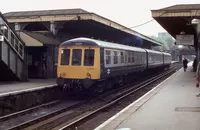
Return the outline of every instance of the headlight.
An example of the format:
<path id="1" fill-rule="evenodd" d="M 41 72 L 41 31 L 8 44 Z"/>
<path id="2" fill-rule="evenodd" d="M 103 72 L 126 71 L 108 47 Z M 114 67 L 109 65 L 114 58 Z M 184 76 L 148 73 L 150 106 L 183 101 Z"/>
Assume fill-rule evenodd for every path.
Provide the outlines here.
<path id="1" fill-rule="evenodd" d="M 62 72 L 61 74 L 60 72 L 60 77 L 65 77 L 66 76 L 66 72 Z"/>
<path id="2" fill-rule="evenodd" d="M 85 74 L 87 75 L 87 78 L 91 78 L 91 74 L 89 73 Z"/>

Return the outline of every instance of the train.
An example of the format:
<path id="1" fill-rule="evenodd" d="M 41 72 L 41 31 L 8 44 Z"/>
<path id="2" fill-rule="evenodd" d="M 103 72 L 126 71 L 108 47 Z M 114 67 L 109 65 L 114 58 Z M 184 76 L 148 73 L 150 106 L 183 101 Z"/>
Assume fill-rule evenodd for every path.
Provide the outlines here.
<path id="1" fill-rule="evenodd" d="M 123 84 L 123 82 L 129 74 L 133 74 L 138 72 L 142 72 L 149 69 L 158 68 L 169 68 L 171 64 L 172 57 L 170 53 L 163 52 L 147 49 L 125 45 L 93 39 L 81 37 L 82 38 L 75 38 L 64 42 L 60 44 L 58 52 L 57 78 L 57 86 L 63 86 L 71 88 L 77 88 L 82 90 L 86 90 L 90 89 L 98 91 L 102 91 L 111 88 L 115 84 Z"/>

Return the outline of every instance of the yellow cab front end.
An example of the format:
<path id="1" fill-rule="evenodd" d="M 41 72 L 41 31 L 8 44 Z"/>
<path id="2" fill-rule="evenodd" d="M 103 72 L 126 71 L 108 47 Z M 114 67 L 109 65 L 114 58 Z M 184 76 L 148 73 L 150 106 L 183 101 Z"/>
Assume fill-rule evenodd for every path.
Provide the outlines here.
<path id="1" fill-rule="evenodd" d="M 61 46 L 59 49 L 58 61 L 57 76 L 58 77 L 57 82 L 59 86 L 64 86 L 62 85 L 66 84 L 70 85 L 71 83 L 76 81 L 82 84 L 86 87 L 88 87 L 88 85 L 91 85 L 93 80 L 96 80 L 100 78 L 100 48 L 97 46 L 91 46 L 93 47 L 87 46 Z"/>

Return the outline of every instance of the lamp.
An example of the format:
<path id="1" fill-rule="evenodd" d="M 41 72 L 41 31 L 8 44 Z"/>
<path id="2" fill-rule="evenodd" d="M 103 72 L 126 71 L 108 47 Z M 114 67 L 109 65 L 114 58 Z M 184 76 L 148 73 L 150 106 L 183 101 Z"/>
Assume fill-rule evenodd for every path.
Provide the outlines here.
<path id="1" fill-rule="evenodd" d="M 0 25 L 0 30 L 3 30 L 1 31 L 6 30 L 8 29 L 6 25 Z"/>
<path id="2" fill-rule="evenodd" d="M 183 45 L 178 45 L 178 48 L 181 49 L 183 48 Z"/>
<path id="3" fill-rule="evenodd" d="M 191 24 L 198 24 L 200 21 L 200 20 L 195 18 L 195 20 L 194 18 L 191 22 Z"/>

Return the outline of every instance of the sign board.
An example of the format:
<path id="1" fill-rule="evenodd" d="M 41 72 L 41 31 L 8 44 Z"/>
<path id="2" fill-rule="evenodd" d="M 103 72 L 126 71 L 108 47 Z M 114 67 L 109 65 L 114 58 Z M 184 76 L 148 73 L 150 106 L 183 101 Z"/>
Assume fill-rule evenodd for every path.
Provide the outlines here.
<path id="1" fill-rule="evenodd" d="M 194 35 L 176 35 L 176 44 L 179 45 L 194 45 Z"/>
<path id="2" fill-rule="evenodd" d="M 4 41 L 4 36 L 0 35 L 0 41 Z"/>

